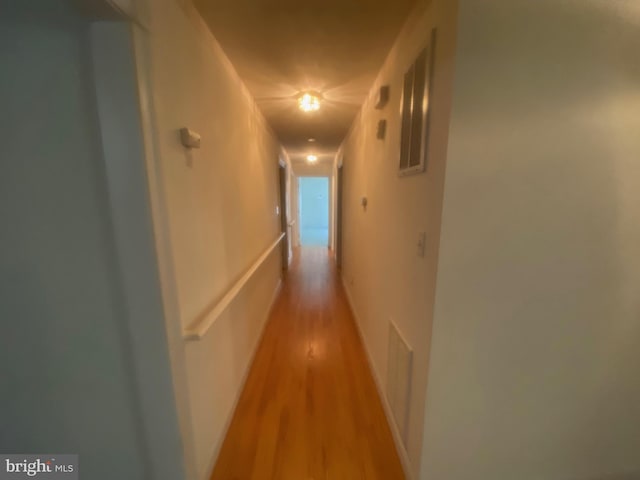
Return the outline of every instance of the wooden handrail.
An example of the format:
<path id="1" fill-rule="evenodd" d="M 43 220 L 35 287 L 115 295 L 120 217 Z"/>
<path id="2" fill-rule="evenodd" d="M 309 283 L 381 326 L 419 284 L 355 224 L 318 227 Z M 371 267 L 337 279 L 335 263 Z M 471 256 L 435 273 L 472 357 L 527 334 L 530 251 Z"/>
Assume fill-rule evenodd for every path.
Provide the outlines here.
<path id="1" fill-rule="evenodd" d="M 278 237 L 263 253 L 250 268 L 230 289 L 221 299 L 219 302 L 199 316 L 191 325 L 183 330 L 183 340 L 199 340 L 203 338 L 209 329 L 217 319 L 227 308 L 248 281 L 272 252 L 285 236 L 285 233 L 281 233 Z"/>

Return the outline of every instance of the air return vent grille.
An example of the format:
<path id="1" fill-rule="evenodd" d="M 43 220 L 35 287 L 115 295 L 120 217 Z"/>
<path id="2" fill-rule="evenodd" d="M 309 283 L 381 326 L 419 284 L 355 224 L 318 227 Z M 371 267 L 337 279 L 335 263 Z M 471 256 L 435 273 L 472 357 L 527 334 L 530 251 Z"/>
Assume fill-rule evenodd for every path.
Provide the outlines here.
<path id="1" fill-rule="evenodd" d="M 387 398 L 400 433 L 404 443 L 407 444 L 406 435 L 411 385 L 412 357 L 413 353 L 407 342 L 404 339 L 394 322 L 390 320 L 389 327 L 388 352 L 387 379 Z"/>

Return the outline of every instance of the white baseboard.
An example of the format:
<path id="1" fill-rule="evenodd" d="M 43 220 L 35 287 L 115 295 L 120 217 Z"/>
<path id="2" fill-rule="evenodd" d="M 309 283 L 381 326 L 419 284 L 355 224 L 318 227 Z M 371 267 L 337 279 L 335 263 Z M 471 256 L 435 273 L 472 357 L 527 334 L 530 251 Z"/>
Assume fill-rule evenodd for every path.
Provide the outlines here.
<path id="1" fill-rule="evenodd" d="M 201 480 L 208 480 L 211 476 L 215 467 L 221 448 L 225 440 L 239 401 L 241 395 L 244 389 L 246 381 L 254 361 L 257 350 L 263 337 L 266 325 L 282 287 L 282 277 L 280 277 L 274 291 L 268 308 L 262 321 L 259 334 L 253 346 L 249 360 L 245 369 L 233 402 L 233 404 L 227 416 L 223 430 L 213 450 L 211 461 L 207 470 L 207 475 Z"/>
<path id="2" fill-rule="evenodd" d="M 400 432 L 393 416 L 392 411 L 385 394 L 384 385 L 374 365 L 373 358 L 364 337 L 361 327 L 361 321 L 356 309 L 351 293 L 343 277 L 341 277 L 343 287 L 356 324 L 357 330 L 366 353 L 368 362 L 377 388 L 379 397 L 382 403 L 388 423 L 392 432 L 394 441 L 404 472 L 406 480 L 413 480 L 410 460 L 402 439 Z"/>

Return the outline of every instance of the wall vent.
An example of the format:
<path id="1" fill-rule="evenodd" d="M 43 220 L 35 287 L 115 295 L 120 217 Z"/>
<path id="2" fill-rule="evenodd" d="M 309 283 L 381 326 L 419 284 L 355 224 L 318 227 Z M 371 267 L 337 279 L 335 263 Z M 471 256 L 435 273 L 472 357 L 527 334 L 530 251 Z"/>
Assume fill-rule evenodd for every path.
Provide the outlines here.
<path id="1" fill-rule="evenodd" d="M 389 405 L 391 409 L 397 426 L 403 441 L 406 447 L 407 441 L 407 430 L 410 394 L 411 390 L 412 360 L 413 351 L 403 337 L 394 322 L 390 320 L 389 327 L 388 350 L 387 379 L 387 389 L 386 393 Z"/>

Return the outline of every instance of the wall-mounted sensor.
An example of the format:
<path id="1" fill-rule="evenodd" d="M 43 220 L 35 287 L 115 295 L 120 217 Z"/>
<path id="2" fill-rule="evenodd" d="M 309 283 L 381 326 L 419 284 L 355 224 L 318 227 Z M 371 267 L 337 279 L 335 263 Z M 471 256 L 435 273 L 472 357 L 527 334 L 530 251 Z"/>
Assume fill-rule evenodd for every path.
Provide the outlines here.
<path id="1" fill-rule="evenodd" d="M 389 85 L 384 85 L 379 87 L 377 94 L 375 106 L 376 109 L 382 109 L 386 105 L 389 100 L 390 89 Z"/>
<path id="2" fill-rule="evenodd" d="M 201 142 L 201 138 L 199 134 L 190 129 L 185 127 L 185 128 L 180 129 L 180 135 L 181 141 L 184 146 L 188 148 L 200 148 Z"/>

